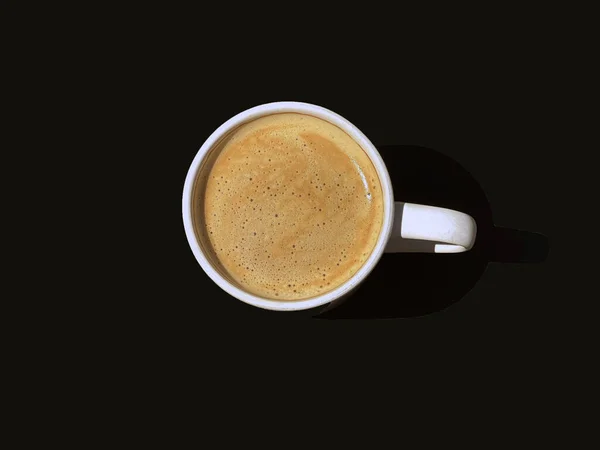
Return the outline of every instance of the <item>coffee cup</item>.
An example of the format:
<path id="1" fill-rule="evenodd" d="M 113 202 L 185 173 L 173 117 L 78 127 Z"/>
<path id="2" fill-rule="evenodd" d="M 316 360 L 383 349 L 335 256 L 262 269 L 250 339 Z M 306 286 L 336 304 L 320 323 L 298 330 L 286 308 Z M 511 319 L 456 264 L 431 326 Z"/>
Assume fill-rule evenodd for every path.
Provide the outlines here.
<path id="1" fill-rule="evenodd" d="M 276 102 L 257 106 L 237 114 L 217 128 L 203 144 L 193 160 L 186 176 L 182 199 L 182 213 L 185 233 L 192 252 L 203 270 L 215 283 L 232 296 L 250 305 L 265 309 L 280 311 L 324 310 L 338 306 L 366 279 L 385 252 L 424 251 L 438 253 L 458 253 L 470 250 L 475 242 L 477 229 L 474 219 L 465 213 L 432 205 L 421 205 L 394 200 L 391 180 L 384 161 L 375 146 L 358 128 L 340 115 L 321 106 L 298 102 Z M 194 205 L 198 185 L 210 169 L 210 162 L 221 142 L 244 125 L 265 117 L 290 113 L 315 117 L 336 126 L 356 142 L 368 157 L 379 179 L 382 209 L 380 229 L 372 250 L 352 276 L 336 287 L 309 297 L 291 301 L 264 296 L 245 288 L 226 274 L 222 268 L 199 231 L 201 227 Z M 427 246 L 417 244 L 427 242 Z M 397 245 L 401 241 L 406 245 Z"/>

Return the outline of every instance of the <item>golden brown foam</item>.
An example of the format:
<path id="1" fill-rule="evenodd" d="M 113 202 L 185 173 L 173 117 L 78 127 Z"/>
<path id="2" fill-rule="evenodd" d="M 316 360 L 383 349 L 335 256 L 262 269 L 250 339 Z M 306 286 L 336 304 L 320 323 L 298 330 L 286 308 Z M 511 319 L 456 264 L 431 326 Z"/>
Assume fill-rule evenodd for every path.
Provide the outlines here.
<path id="1" fill-rule="evenodd" d="M 312 297 L 333 289 L 345 282 L 361 267 L 373 250 L 381 229 L 383 210 L 381 187 L 373 164 L 359 145 L 342 130 L 326 121 L 308 115 L 285 113 L 261 118 L 241 126 L 221 144 L 221 150 L 208 175 L 203 200 L 204 224 L 211 247 L 227 275 L 249 292 L 265 297 L 282 300 L 295 300 Z"/>

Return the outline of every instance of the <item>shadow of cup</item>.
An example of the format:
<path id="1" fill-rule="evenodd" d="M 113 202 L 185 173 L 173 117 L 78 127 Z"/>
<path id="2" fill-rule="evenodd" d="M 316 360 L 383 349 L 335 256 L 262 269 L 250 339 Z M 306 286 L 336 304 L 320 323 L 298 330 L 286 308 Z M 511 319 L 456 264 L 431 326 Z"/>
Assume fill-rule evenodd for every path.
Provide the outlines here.
<path id="1" fill-rule="evenodd" d="M 475 219 L 478 228 L 476 242 L 471 250 L 463 253 L 451 254 L 419 253 L 431 251 L 436 242 L 409 240 L 395 237 L 388 243 L 388 249 L 403 252 L 385 254 L 370 275 L 352 296 L 341 305 L 316 317 L 320 319 L 375 319 L 416 317 L 442 310 L 457 302 L 473 288 L 490 262 L 513 263 L 539 263 L 546 259 L 549 249 L 548 238 L 538 233 L 494 226 L 491 207 L 479 183 L 457 162 L 437 151 L 424 147 L 408 145 L 379 146 L 378 148 L 388 167 L 396 200 L 448 208 L 467 213 Z"/>

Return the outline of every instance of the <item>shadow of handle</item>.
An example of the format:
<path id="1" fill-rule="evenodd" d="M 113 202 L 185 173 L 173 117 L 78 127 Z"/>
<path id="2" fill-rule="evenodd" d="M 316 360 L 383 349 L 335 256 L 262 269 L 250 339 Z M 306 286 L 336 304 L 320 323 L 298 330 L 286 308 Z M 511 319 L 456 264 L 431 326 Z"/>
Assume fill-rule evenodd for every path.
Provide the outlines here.
<path id="1" fill-rule="evenodd" d="M 494 227 L 492 231 L 492 239 L 488 244 L 489 262 L 516 263 L 537 263 L 542 262 L 547 258 L 549 251 L 549 239 L 545 236 L 539 233 L 524 231 L 501 227 Z"/>

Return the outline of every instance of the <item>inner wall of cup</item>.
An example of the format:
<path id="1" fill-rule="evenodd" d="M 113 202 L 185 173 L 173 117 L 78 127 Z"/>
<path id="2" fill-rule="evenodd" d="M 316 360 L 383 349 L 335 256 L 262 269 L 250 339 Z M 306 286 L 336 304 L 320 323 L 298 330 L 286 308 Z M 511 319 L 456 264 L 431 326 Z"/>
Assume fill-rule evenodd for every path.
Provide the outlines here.
<path id="1" fill-rule="evenodd" d="M 249 292 L 239 283 L 231 277 L 216 255 L 207 233 L 206 226 L 204 219 L 205 196 L 206 188 L 210 173 L 216 161 L 229 137 L 240 127 L 248 122 L 258 119 L 258 116 L 250 120 L 240 123 L 221 137 L 217 143 L 208 151 L 197 172 L 192 193 L 192 198 L 191 209 L 194 232 L 200 246 L 209 263 L 225 280 L 237 288 L 253 296 L 257 295 Z M 296 113 L 310 115 L 325 120 L 340 128 L 355 140 L 349 132 L 339 125 L 315 114 L 303 111 L 298 111 Z M 383 186 L 382 177 L 375 161 L 372 161 L 375 166 L 378 178 L 380 189 L 383 195 Z M 363 151 L 372 159 L 369 153 L 359 141 L 357 141 Z M 384 210 L 387 209 L 388 198 L 384 195 Z M 275 114 L 279 114 L 282 112 L 273 112 L 259 117 Z M 286 300 L 286 303 L 293 303 L 293 300 Z M 305 301 L 310 299 L 297 300 L 297 302 Z M 384 232 L 383 224 L 380 233 Z"/>

